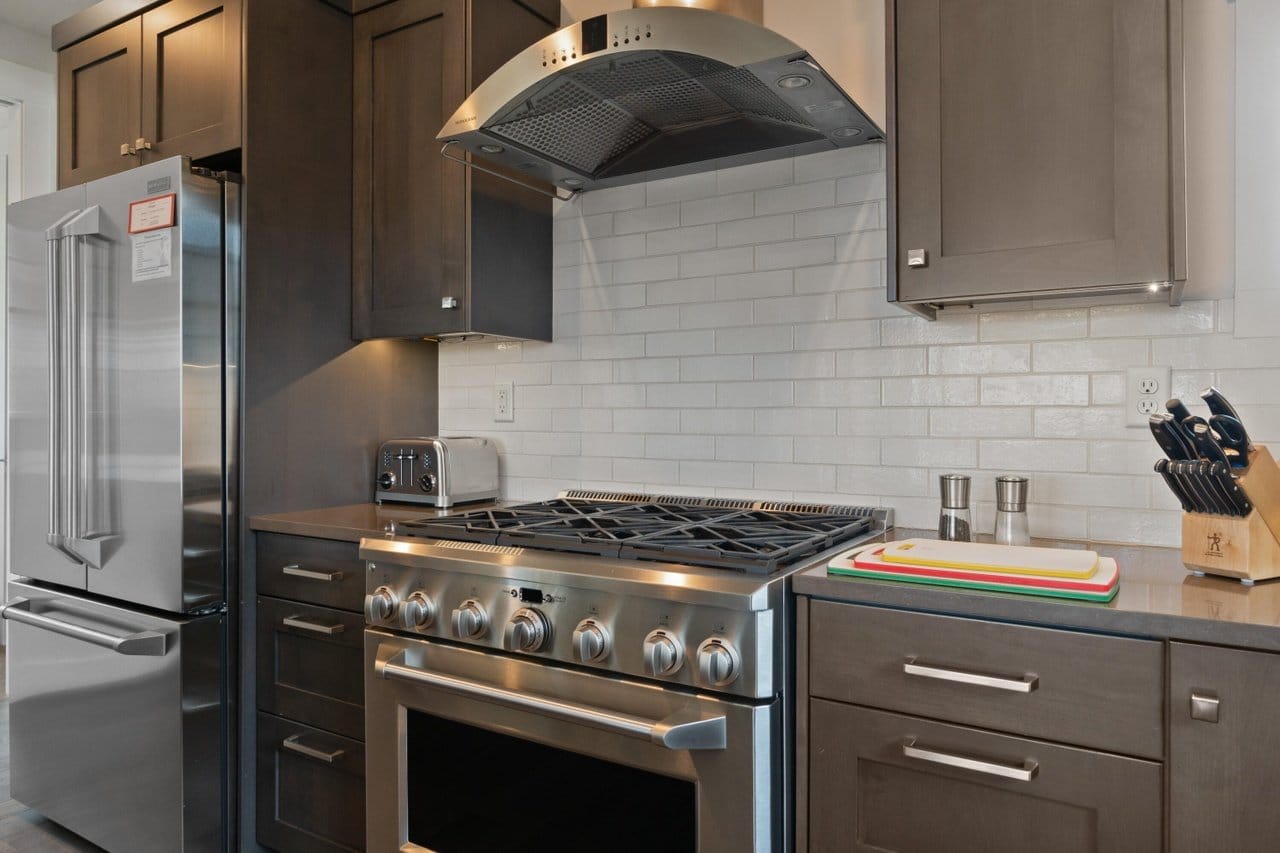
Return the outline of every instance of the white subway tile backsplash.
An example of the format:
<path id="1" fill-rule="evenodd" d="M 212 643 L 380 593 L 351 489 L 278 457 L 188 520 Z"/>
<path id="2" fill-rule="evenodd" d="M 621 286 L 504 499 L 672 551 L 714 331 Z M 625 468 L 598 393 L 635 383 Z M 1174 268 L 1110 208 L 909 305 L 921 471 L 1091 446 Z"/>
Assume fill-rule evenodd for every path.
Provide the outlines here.
<path id="1" fill-rule="evenodd" d="M 1022 472 L 1030 477 L 1032 534 L 1173 545 L 1178 538 L 1179 507 L 1151 469 L 1160 452 L 1145 431 L 1123 426 L 1124 368 L 1145 364 L 1173 367 L 1173 393 L 1195 400 L 1200 387 L 1217 383 L 1240 408 L 1256 442 L 1280 442 L 1280 339 L 1268 326 L 1269 290 L 1250 290 L 1218 303 L 1192 299 L 1181 308 L 1123 299 L 1039 300 L 947 309 L 932 324 L 906 314 L 885 300 L 886 259 L 884 145 L 876 144 L 589 193 L 559 207 L 554 222 L 554 343 L 453 342 L 440 347 L 440 430 L 493 436 L 499 443 L 503 496 L 534 501 L 571 487 L 721 496 L 888 504 L 902 526 L 934 526 L 938 514 L 937 475 L 950 470 L 974 475 L 974 520 L 988 532 L 994 515 L 994 476 Z M 492 385 L 497 380 L 516 384 L 516 422 L 492 422 Z"/>

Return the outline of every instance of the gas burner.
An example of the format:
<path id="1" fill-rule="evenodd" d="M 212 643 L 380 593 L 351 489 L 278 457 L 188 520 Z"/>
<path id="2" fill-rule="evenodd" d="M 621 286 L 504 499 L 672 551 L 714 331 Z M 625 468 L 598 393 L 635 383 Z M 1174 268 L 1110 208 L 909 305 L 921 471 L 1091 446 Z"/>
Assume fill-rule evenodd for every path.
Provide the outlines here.
<path id="1" fill-rule="evenodd" d="M 446 518 L 431 518 L 399 525 L 403 535 L 674 563 L 766 575 L 839 544 L 865 535 L 886 522 L 883 511 L 862 507 L 836 507 L 693 498 L 657 498 L 646 496 L 589 497 L 571 492 L 555 500 L 472 512 Z"/>

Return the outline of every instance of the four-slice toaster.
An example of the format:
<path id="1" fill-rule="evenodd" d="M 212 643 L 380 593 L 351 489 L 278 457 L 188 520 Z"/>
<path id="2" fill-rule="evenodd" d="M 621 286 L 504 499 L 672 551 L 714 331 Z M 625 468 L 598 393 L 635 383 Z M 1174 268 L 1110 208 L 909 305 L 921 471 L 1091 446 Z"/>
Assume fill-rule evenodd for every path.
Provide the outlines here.
<path id="1" fill-rule="evenodd" d="M 386 501 L 403 501 L 447 507 L 460 503 L 495 499 L 499 493 L 497 452 L 494 443 L 487 438 L 471 437 L 410 437 L 386 440 L 379 449 L 375 474 L 375 498 L 380 503 Z"/>

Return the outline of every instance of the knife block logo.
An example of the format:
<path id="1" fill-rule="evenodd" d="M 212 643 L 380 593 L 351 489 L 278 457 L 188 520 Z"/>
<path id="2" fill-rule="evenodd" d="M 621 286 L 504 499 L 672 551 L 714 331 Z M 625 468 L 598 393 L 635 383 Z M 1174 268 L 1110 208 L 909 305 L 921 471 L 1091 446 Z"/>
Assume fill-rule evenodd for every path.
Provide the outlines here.
<path id="1" fill-rule="evenodd" d="M 1224 557 L 1221 545 L 1224 538 L 1220 532 L 1212 532 L 1207 535 L 1207 547 L 1205 552 L 1205 556 L 1210 557 Z"/>

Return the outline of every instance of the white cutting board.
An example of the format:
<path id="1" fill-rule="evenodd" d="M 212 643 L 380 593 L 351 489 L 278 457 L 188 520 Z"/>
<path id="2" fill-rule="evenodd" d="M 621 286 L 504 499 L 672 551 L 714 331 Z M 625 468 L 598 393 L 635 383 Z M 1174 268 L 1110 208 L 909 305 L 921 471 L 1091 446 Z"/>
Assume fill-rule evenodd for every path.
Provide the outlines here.
<path id="1" fill-rule="evenodd" d="M 886 562 L 927 566 L 1075 578 L 1089 578 L 1097 571 L 1099 559 L 1095 551 L 946 541 L 926 539 L 909 539 L 887 544 L 882 557 Z"/>

